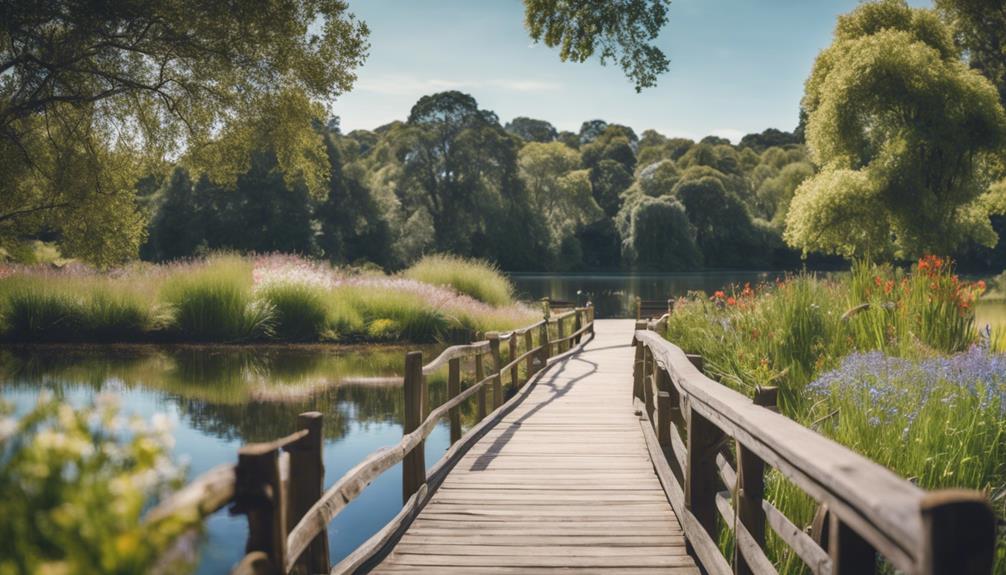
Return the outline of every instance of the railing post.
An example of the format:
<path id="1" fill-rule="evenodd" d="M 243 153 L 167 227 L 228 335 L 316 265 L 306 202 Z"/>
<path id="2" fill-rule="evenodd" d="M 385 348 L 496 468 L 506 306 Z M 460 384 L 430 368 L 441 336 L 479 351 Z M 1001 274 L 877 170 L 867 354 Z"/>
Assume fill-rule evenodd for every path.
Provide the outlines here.
<path id="1" fill-rule="evenodd" d="M 493 359 L 494 364 L 495 378 L 493 382 L 493 409 L 498 408 L 502 403 L 502 394 L 501 371 L 502 364 L 501 360 L 499 332 L 488 332 L 487 337 L 490 344 L 490 349 Z"/>
<path id="2" fill-rule="evenodd" d="M 693 405 L 689 404 L 687 420 L 687 466 L 685 470 L 685 506 L 692 513 L 714 541 L 718 540 L 717 525 L 718 513 L 715 502 L 717 478 L 716 455 L 723 438 L 723 432 L 712 423 L 695 411 Z"/>
<path id="3" fill-rule="evenodd" d="M 456 357 L 449 360 L 448 395 L 448 399 L 452 399 L 460 394 L 460 384 L 461 358 Z M 450 444 L 452 445 L 460 440 L 462 434 L 461 429 L 461 419 L 460 406 L 455 406 L 449 410 L 450 432 Z"/>
<path id="4" fill-rule="evenodd" d="M 641 298 L 637 295 L 635 299 L 636 309 L 636 320 L 638 321 L 643 320 L 642 316 L 641 307 Z"/>
<path id="5" fill-rule="evenodd" d="M 322 454 L 323 440 L 323 414 L 312 410 L 298 415 L 298 429 L 307 430 L 309 435 L 286 447 L 290 457 L 288 496 L 288 510 L 286 524 L 287 534 L 291 531 L 309 510 L 320 498 L 324 490 L 324 467 Z M 319 573 L 328 572 L 330 568 L 327 529 L 322 529 L 295 564 L 302 570 L 309 573 Z"/>
<path id="6" fill-rule="evenodd" d="M 477 417 L 480 422 L 487 416 L 487 386 L 483 385 L 477 392 Z M 475 378 L 476 382 L 480 382 L 485 378 L 483 362 L 483 353 L 480 352 L 475 355 Z"/>
<path id="7" fill-rule="evenodd" d="M 595 311 L 593 307 L 592 302 L 588 300 L 586 306 L 588 317 L 588 322 L 590 325 L 590 333 L 593 334 L 595 333 L 594 328 L 594 317 Z"/>
<path id="8" fill-rule="evenodd" d="M 423 403 L 425 382 L 422 370 L 422 352 L 414 351 L 406 354 L 404 388 L 405 408 L 403 434 L 408 434 L 414 431 L 421 425 L 425 411 Z M 415 448 L 405 455 L 402 466 L 403 504 L 426 482 L 425 455 L 425 441 L 420 441 Z"/>
<path id="9" fill-rule="evenodd" d="M 516 393 L 520 386 L 519 365 L 513 361 L 518 357 L 518 336 L 516 331 L 511 331 L 510 337 L 508 341 L 508 363 L 512 363 L 510 370 L 511 393 Z"/>
<path id="10" fill-rule="evenodd" d="M 657 434 L 658 442 L 666 454 L 671 447 L 671 439 L 670 426 L 672 425 L 670 419 L 671 401 L 670 394 L 666 391 L 659 391 L 657 395 L 657 415 L 655 423 Z"/>
<path id="11" fill-rule="evenodd" d="M 876 572 L 876 552 L 873 546 L 847 525 L 841 521 L 835 513 L 829 513 L 828 551 L 832 562 L 832 575 L 869 575 Z"/>
<path id="12" fill-rule="evenodd" d="M 643 393 L 643 371 L 644 345 L 641 341 L 634 340 L 635 348 L 635 352 L 633 370 L 634 384 L 633 395 L 641 401 L 644 399 Z M 636 321 L 635 328 L 636 331 L 645 330 L 645 322 Z"/>
<path id="13" fill-rule="evenodd" d="M 734 489 L 735 497 L 734 503 L 738 522 L 744 526 L 761 548 L 765 548 L 765 531 L 766 517 L 762 504 L 764 496 L 764 482 L 765 464 L 759 457 L 746 448 L 738 441 L 736 445 L 737 473 L 737 484 Z M 772 409 L 776 406 L 777 388 L 760 387 L 755 390 L 754 403 Z M 741 551 L 737 536 L 734 540 L 735 573 L 739 575 L 750 575 L 754 573 Z"/>
<path id="14" fill-rule="evenodd" d="M 540 330 L 540 345 L 542 348 L 540 355 L 542 368 L 544 368 L 550 356 L 550 348 L 548 326 L 548 316 L 546 316 Z"/>
<path id="15" fill-rule="evenodd" d="M 958 573 L 964 575 L 986 575 L 992 572 L 996 545 L 996 517 L 986 497 L 977 492 L 961 490 L 943 490 L 924 494 L 921 506 L 924 537 L 921 574 L 934 575 L 946 573 Z"/>
<path id="16" fill-rule="evenodd" d="M 535 372 L 534 365 L 534 354 L 529 354 L 526 360 L 526 377 L 525 382 L 529 380 Z M 532 332 L 529 328 L 524 334 L 525 353 L 530 352 L 533 348 L 533 336 Z"/>
<path id="17" fill-rule="evenodd" d="M 573 333 L 579 332 L 582 327 L 583 323 L 582 312 L 581 308 L 575 308 L 575 320 L 574 324 Z M 578 345 L 581 341 L 583 335 L 577 335 L 570 344 L 572 345 Z"/>
<path id="18" fill-rule="evenodd" d="M 702 356 L 697 354 L 686 354 L 687 359 L 691 362 L 694 367 L 702 373 L 704 366 L 704 361 Z"/>
<path id="19" fill-rule="evenodd" d="M 248 534 L 245 550 L 246 554 L 258 551 L 266 555 L 272 569 L 277 573 L 285 569 L 287 532 L 286 527 L 286 507 L 285 494 L 282 485 L 279 462 L 279 450 L 275 448 L 264 450 L 262 445 L 250 444 L 240 448 L 236 473 L 235 498 L 237 502 L 236 511 L 247 515 L 248 525 Z"/>
<path id="20" fill-rule="evenodd" d="M 566 342 L 562 342 L 565 335 L 564 317 L 559 316 L 561 317 L 557 317 L 556 323 L 557 329 L 557 348 L 556 350 L 557 354 L 563 353 L 567 349 Z"/>
<path id="21" fill-rule="evenodd" d="M 655 367 L 652 351 L 649 347 L 644 347 L 642 370 L 643 370 L 643 382 L 644 401 L 647 419 L 651 426 L 653 425 L 654 405 L 655 400 L 654 395 L 653 382 L 653 374 Z"/>

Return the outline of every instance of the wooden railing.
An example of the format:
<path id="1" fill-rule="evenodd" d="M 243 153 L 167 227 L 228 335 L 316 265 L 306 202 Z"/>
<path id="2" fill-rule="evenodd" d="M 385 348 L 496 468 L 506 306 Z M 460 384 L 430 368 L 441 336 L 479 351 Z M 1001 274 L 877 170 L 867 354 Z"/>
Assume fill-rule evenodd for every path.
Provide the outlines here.
<path id="1" fill-rule="evenodd" d="M 588 301 L 587 306 L 552 315 L 547 304 L 543 321 L 506 333 L 488 333 L 485 340 L 450 347 L 424 366 L 421 352 L 407 352 L 405 359 L 404 391 L 405 403 L 403 437 L 399 443 L 372 453 L 325 490 L 322 457 L 322 414 L 313 411 L 299 415 L 299 431 L 273 442 L 250 444 L 239 448 L 237 465 L 223 465 L 201 476 L 151 511 L 146 521 L 166 521 L 183 515 L 187 521 L 199 520 L 232 503 L 232 513 L 246 514 L 248 523 L 246 554 L 230 573 L 235 574 L 350 573 L 377 563 L 401 534 L 464 453 L 519 402 L 528 382 L 550 363 L 575 350 L 593 335 L 594 310 Z M 385 527 L 334 567 L 330 565 L 326 526 L 375 479 L 398 463 L 402 463 L 403 508 Z M 443 457 L 426 472 L 424 441 L 445 416 L 449 421 L 451 445 Z M 427 376 L 446 366 L 448 399 L 435 409 L 429 409 Z M 462 435 L 461 404 L 476 397 L 476 423 Z M 512 399 L 504 400 L 504 379 L 508 394 Z M 507 364 L 502 361 L 505 342 Z M 465 369 L 471 377 L 462 377 Z"/>
<path id="2" fill-rule="evenodd" d="M 665 316 L 673 311 L 674 299 L 643 299 L 637 296 L 635 299 L 636 320 L 648 320 L 652 318 Z"/>
<path id="3" fill-rule="evenodd" d="M 925 491 L 874 462 L 775 412 L 775 388 L 758 389 L 753 400 L 702 375 L 702 357 L 690 356 L 654 332 L 667 317 L 657 321 L 637 322 L 635 336 L 634 401 L 657 474 L 681 523 L 690 547 L 708 574 L 772 574 L 777 572 L 765 551 L 768 528 L 817 575 L 867 574 L 876 572 L 880 555 L 901 572 L 912 574 L 991 574 L 996 534 L 996 518 L 984 494 L 963 490 Z M 764 497 L 766 468 L 773 468 L 820 505 L 810 535 Z M 732 532 L 732 566 L 718 546 L 723 528 Z"/>

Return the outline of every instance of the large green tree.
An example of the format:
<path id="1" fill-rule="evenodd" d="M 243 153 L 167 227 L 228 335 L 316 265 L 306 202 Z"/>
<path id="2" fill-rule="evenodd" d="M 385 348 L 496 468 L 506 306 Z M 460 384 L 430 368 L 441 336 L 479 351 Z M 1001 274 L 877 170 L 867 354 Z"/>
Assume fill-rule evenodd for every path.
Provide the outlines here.
<path id="1" fill-rule="evenodd" d="M 1002 102 L 1006 103 L 1006 0 L 935 0 L 936 8 L 950 24 L 957 44 L 965 51 L 969 64 L 980 72 L 996 85 Z"/>
<path id="2" fill-rule="evenodd" d="M 324 101 L 348 89 L 366 52 L 366 26 L 351 17 L 343 0 L 303 0 L 219 3 L 184 0 L 112 0 L 93 2 L 3 0 L 0 4 L 0 165 L 5 177 L 0 180 L 0 241 L 9 242 L 44 231 L 59 236 L 63 252 L 104 264 L 133 256 L 143 236 L 143 218 L 133 204 L 133 184 L 142 175 L 189 145 L 207 140 L 221 123 L 280 93 L 296 95 L 299 102 Z M 292 124 L 274 127 L 276 131 L 310 131 L 297 114 L 272 118 L 291 118 Z M 277 149 L 278 161 L 292 160 L 287 150 Z M 240 160 L 247 168 L 249 157 Z"/>
<path id="3" fill-rule="evenodd" d="M 821 173 L 801 183 L 792 201 L 787 219 L 786 241 L 801 250 L 874 257 L 897 256 L 909 257 L 925 251 L 948 252 L 970 239 L 991 246 L 998 240 L 989 220 L 990 209 L 1001 203 L 989 196 L 985 162 L 1006 143 L 1006 117 L 993 84 L 963 63 L 948 29 L 933 10 L 911 9 L 903 0 L 870 2 L 839 18 L 833 44 L 817 57 L 802 104 L 808 115 L 806 138 Z"/>

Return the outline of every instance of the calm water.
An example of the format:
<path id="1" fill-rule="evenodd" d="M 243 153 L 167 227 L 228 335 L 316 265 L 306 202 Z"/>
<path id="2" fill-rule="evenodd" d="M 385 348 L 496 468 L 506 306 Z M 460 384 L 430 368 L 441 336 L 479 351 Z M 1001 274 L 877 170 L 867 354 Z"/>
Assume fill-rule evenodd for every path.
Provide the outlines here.
<path id="1" fill-rule="evenodd" d="M 396 444 L 401 436 L 403 399 L 400 385 L 376 382 L 377 377 L 401 377 L 405 347 L 345 348 L 313 346 L 293 348 L 138 348 L 70 349 L 62 348 L 0 349 L 0 397 L 14 404 L 20 413 L 32 406 L 40 390 L 48 390 L 77 404 L 88 402 L 101 392 L 119 392 L 125 411 L 149 418 L 156 413 L 166 413 L 175 426 L 175 456 L 187 461 L 191 478 L 221 463 L 236 461 L 236 449 L 244 443 L 274 439 L 295 430 L 297 413 L 316 409 L 325 414 L 324 454 L 327 486 L 376 448 Z M 535 300 L 545 296 L 568 301 L 594 301 L 598 317 L 634 317 L 634 298 L 661 299 L 683 295 L 692 290 L 714 291 L 726 285 L 773 281 L 778 272 L 725 272 L 719 273 L 659 275 L 518 275 L 513 278 L 522 297 Z M 337 562 L 394 517 L 401 505 L 401 472 L 398 466 L 383 475 L 337 517 L 329 529 L 332 560 Z M 246 526 L 244 516 L 231 517 L 224 509 L 207 522 L 197 573 L 205 574 L 225 572 L 243 555 Z M 442 424 L 426 442 L 426 462 L 434 465 L 448 446 L 448 429 Z M 979 324 L 1006 325 L 1006 303 L 983 303 L 977 307 Z M 446 374 L 431 376 L 431 405 L 443 401 Z M 433 359 L 439 348 L 424 347 L 424 360 Z M 463 421 L 470 423 L 474 405 L 463 408 Z"/>
<path id="2" fill-rule="evenodd" d="M 769 282 L 785 274 L 780 272 L 726 271 L 722 272 L 707 272 L 663 274 L 515 274 L 511 276 L 521 298 L 538 300 L 544 297 L 583 304 L 589 299 L 594 305 L 596 318 L 620 318 L 635 317 L 635 297 L 650 300 L 664 300 L 685 295 L 690 291 L 704 291 L 708 293 L 735 284 Z"/>

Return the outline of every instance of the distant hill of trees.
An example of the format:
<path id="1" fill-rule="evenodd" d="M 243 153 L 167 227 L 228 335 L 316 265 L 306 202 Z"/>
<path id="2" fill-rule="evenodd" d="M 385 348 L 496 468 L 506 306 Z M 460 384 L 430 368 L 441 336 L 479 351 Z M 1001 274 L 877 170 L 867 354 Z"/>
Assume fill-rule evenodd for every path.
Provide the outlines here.
<path id="1" fill-rule="evenodd" d="M 502 126 L 494 112 L 480 108 L 472 96 L 458 92 L 444 92 L 420 98 L 406 121 L 343 134 L 336 121 L 314 127 L 322 134 L 330 167 L 324 194 L 311 193 L 297 178 L 286 177 L 274 151 L 256 151 L 245 172 L 226 185 L 214 181 L 210 170 L 195 178 L 182 166 L 160 185 L 148 181 L 142 198 L 150 217 L 148 238 L 140 253 L 144 259 L 165 260 L 216 250 L 299 252 L 341 263 L 369 262 L 391 269 L 404 267 L 430 251 L 486 258 L 509 270 L 600 270 L 635 269 L 671 271 L 710 268 L 758 268 L 799 266 L 798 254 L 784 245 L 781 238 L 786 212 L 795 188 L 815 171 L 800 136 L 773 129 L 745 136 L 738 146 L 714 135 L 699 141 L 667 137 L 649 129 L 638 136 L 631 128 L 598 120 L 584 122 L 578 133 L 560 131 L 544 120 L 520 117 Z"/>

